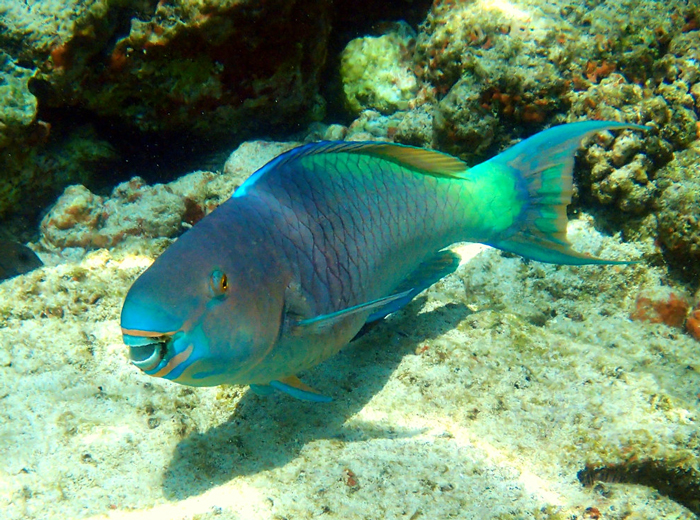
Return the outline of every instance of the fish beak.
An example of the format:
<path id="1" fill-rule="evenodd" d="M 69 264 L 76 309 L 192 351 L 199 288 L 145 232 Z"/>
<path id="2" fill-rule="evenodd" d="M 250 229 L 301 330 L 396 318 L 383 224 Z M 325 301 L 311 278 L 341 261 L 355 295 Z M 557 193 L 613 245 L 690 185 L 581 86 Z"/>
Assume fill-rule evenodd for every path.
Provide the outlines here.
<path id="1" fill-rule="evenodd" d="M 124 343 L 129 347 L 129 357 L 133 364 L 149 375 L 156 377 L 167 377 L 175 368 L 179 366 L 189 358 L 194 349 L 192 344 L 178 353 L 175 343 L 185 335 L 182 331 L 178 331 L 166 333 L 122 329 Z"/>
<path id="2" fill-rule="evenodd" d="M 173 335 L 161 334 L 152 337 L 137 335 L 133 335 L 123 330 L 123 341 L 129 348 L 129 357 L 132 363 L 143 371 L 148 372 L 156 369 L 164 359 L 167 353 L 167 344 Z"/>

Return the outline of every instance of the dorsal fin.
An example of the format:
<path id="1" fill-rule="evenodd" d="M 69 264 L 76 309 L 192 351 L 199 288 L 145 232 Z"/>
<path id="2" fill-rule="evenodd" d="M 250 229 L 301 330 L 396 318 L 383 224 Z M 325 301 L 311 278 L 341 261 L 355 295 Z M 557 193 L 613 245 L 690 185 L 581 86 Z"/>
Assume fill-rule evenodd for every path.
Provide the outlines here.
<path id="1" fill-rule="evenodd" d="M 255 183 L 266 173 L 287 163 L 315 155 L 339 153 L 347 153 L 371 156 L 390 161 L 403 167 L 428 175 L 451 178 L 464 178 L 469 167 L 464 162 L 450 155 L 438 151 L 391 143 L 379 142 L 367 142 L 321 141 L 300 146 L 281 154 L 251 175 L 234 193 L 234 197 L 244 196 Z"/>
<path id="2" fill-rule="evenodd" d="M 363 154 L 385 159 L 405 167 L 433 176 L 456 178 L 463 178 L 468 166 L 462 161 L 450 155 L 437 151 L 390 143 L 364 142 L 362 146 L 351 151 L 353 153 Z"/>

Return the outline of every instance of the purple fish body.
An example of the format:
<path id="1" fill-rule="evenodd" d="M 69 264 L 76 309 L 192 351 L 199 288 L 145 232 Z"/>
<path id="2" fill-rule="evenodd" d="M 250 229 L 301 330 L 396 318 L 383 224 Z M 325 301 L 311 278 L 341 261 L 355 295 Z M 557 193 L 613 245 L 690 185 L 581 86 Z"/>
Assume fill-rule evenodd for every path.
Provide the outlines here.
<path id="1" fill-rule="evenodd" d="M 556 127 L 532 137 L 490 160 L 469 170 L 460 160 L 434 151 L 383 143 L 313 143 L 285 153 L 261 168 L 227 201 L 170 246 L 132 286 L 123 306 L 121 324 L 132 362 L 148 374 L 190 385 L 247 384 L 264 393 L 273 387 L 303 399 L 328 400 L 296 379 L 296 374 L 327 359 L 349 342 L 366 322 L 378 320 L 402 307 L 421 291 L 457 268 L 459 257 L 445 248 L 458 241 L 482 242 L 538 260 L 559 263 L 606 263 L 602 260 L 572 251 L 565 237 L 566 208 L 571 196 L 573 155 L 583 137 L 595 131 L 635 126 L 608 122 L 587 122 Z"/>

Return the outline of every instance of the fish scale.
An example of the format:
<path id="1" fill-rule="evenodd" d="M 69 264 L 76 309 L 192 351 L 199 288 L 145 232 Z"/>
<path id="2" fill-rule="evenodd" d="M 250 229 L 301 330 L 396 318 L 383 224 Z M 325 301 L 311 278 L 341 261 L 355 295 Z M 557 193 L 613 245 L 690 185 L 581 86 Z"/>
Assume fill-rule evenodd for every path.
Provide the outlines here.
<path id="1" fill-rule="evenodd" d="M 439 152 L 386 143 L 325 142 L 308 144 L 281 155 L 253 174 L 231 198 L 178 239 L 136 281 L 125 298 L 120 324 L 133 363 L 147 374 L 189 385 L 248 384 L 259 394 L 280 390 L 302 399 L 322 401 L 329 400 L 297 379 L 296 374 L 321 362 L 339 351 L 369 322 L 376 321 L 406 305 L 417 294 L 459 267 L 459 256 L 445 248 L 458 241 L 477 241 L 539 261 L 566 264 L 630 263 L 600 259 L 574 251 L 566 239 L 566 206 L 571 200 L 573 156 L 585 136 L 601 130 L 645 128 L 622 123 L 591 121 L 554 127 L 521 142 L 493 158 L 470 169 L 458 159 Z"/>
<path id="2" fill-rule="evenodd" d="M 356 155 L 345 158 L 343 176 L 330 164 L 325 164 L 326 154 L 305 158 L 304 165 L 309 173 L 301 178 L 306 182 L 313 183 L 316 189 L 305 191 L 298 176 L 287 176 L 281 173 L 280 177 L 292 179 L 291 183 L 277 182 L 274 188 L 263 185 L 258 187 L 276 194 L 283 189 L 294 200 L 305 198 L 313 204 L 304 204 L 304 219 L 317 224 L 313 237 L 312 250 L 324 249 L 326 257 L 333 255 L 340 265 L 345 265 L 350 257 L 339 259 L 339 250 L 343 249 L 342 241 L 360 243 L 353 261 L 359 264 L 358 279 L 346 280 L 352 288 L 345 294 L 334 294 L 332 289 L 339 289 L 319 275 L 321 293 L 312 294 L 317 302 L 325 301 L 348 305 L 354 305 L 368 299 L 373 299 L 406 276 L 415 262 L 436 251 L 447 240 L 443 237 L 449 229 L 460 228 L 457 224 L 447 221 L 444 204 L 435 204 L 431 219 L 423 219 L 409 234 L 407 228 L 403 234 L 399 214 L 404 209 L 414 214 L 428 212 L 427 205 L 438 199 L 423 197 L 424 193 L 432 194 L 442 192 L 446 197 L 447 191 L 458 188 L 457 183 L 444 180 L 441 186 L 426 184 L 422 174 L 408 171 L 390 163 L 383 165 L 369 164 L 366 157 Z M 337 190 L 343 183 L 342 177 L 351 177 L 355 182 L 354 193 L 360 194 L 341 206 L 336 201 L 347 196 Z M 342 227 L 339 223 L 350 219 L 352 214 L 364 215 L 365 227 L 356 226 L 352 229 L 333 229 Z M 370 278 L 370 273 L 389 270 L 393 272 L 384 276 L 383 284 L 362 285 L 360 280 Z M 397 264 L 405 247 L 411 247 L 415 256 L 403 266 Z M 340 273 L 332 261 L 326 261 L 321 273 L 331 272 L 337 277 Z M 314 310 L 320 314 L 340 310 L 335 304 L 325 308 L 320 305 Z M 406 198 L 399 196 L 389 197 L 391 193 L 402 194 L 410 193 L 417 192 L 410 200 L 411 206 L 405 207 Z M 290 238 L 296 248 L 306 249 L 310 246 Z M 420 245 L 423 254 L 417 254 L 415 243 Z M 314 287 L 313 283 L 306 282 L 305 286 Z M 386 171 L 389 164 L 394 171 Z M 322 292 L 330 292 L 327 297 Z M 320 262 L 316 259 L 316 268 Z"/>

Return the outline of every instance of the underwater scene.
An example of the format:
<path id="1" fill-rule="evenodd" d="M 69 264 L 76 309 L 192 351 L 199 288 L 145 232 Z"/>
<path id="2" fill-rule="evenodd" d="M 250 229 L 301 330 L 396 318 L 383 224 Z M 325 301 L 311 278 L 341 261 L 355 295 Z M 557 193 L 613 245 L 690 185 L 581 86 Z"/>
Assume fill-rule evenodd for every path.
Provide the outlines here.
<path id="1" fill-rule="evenodd" d="M 0 0 L 0 519 L 221 520 L 381 519 L 627 520 L 700 518 L 700 2 L 691 0 Z"/>

